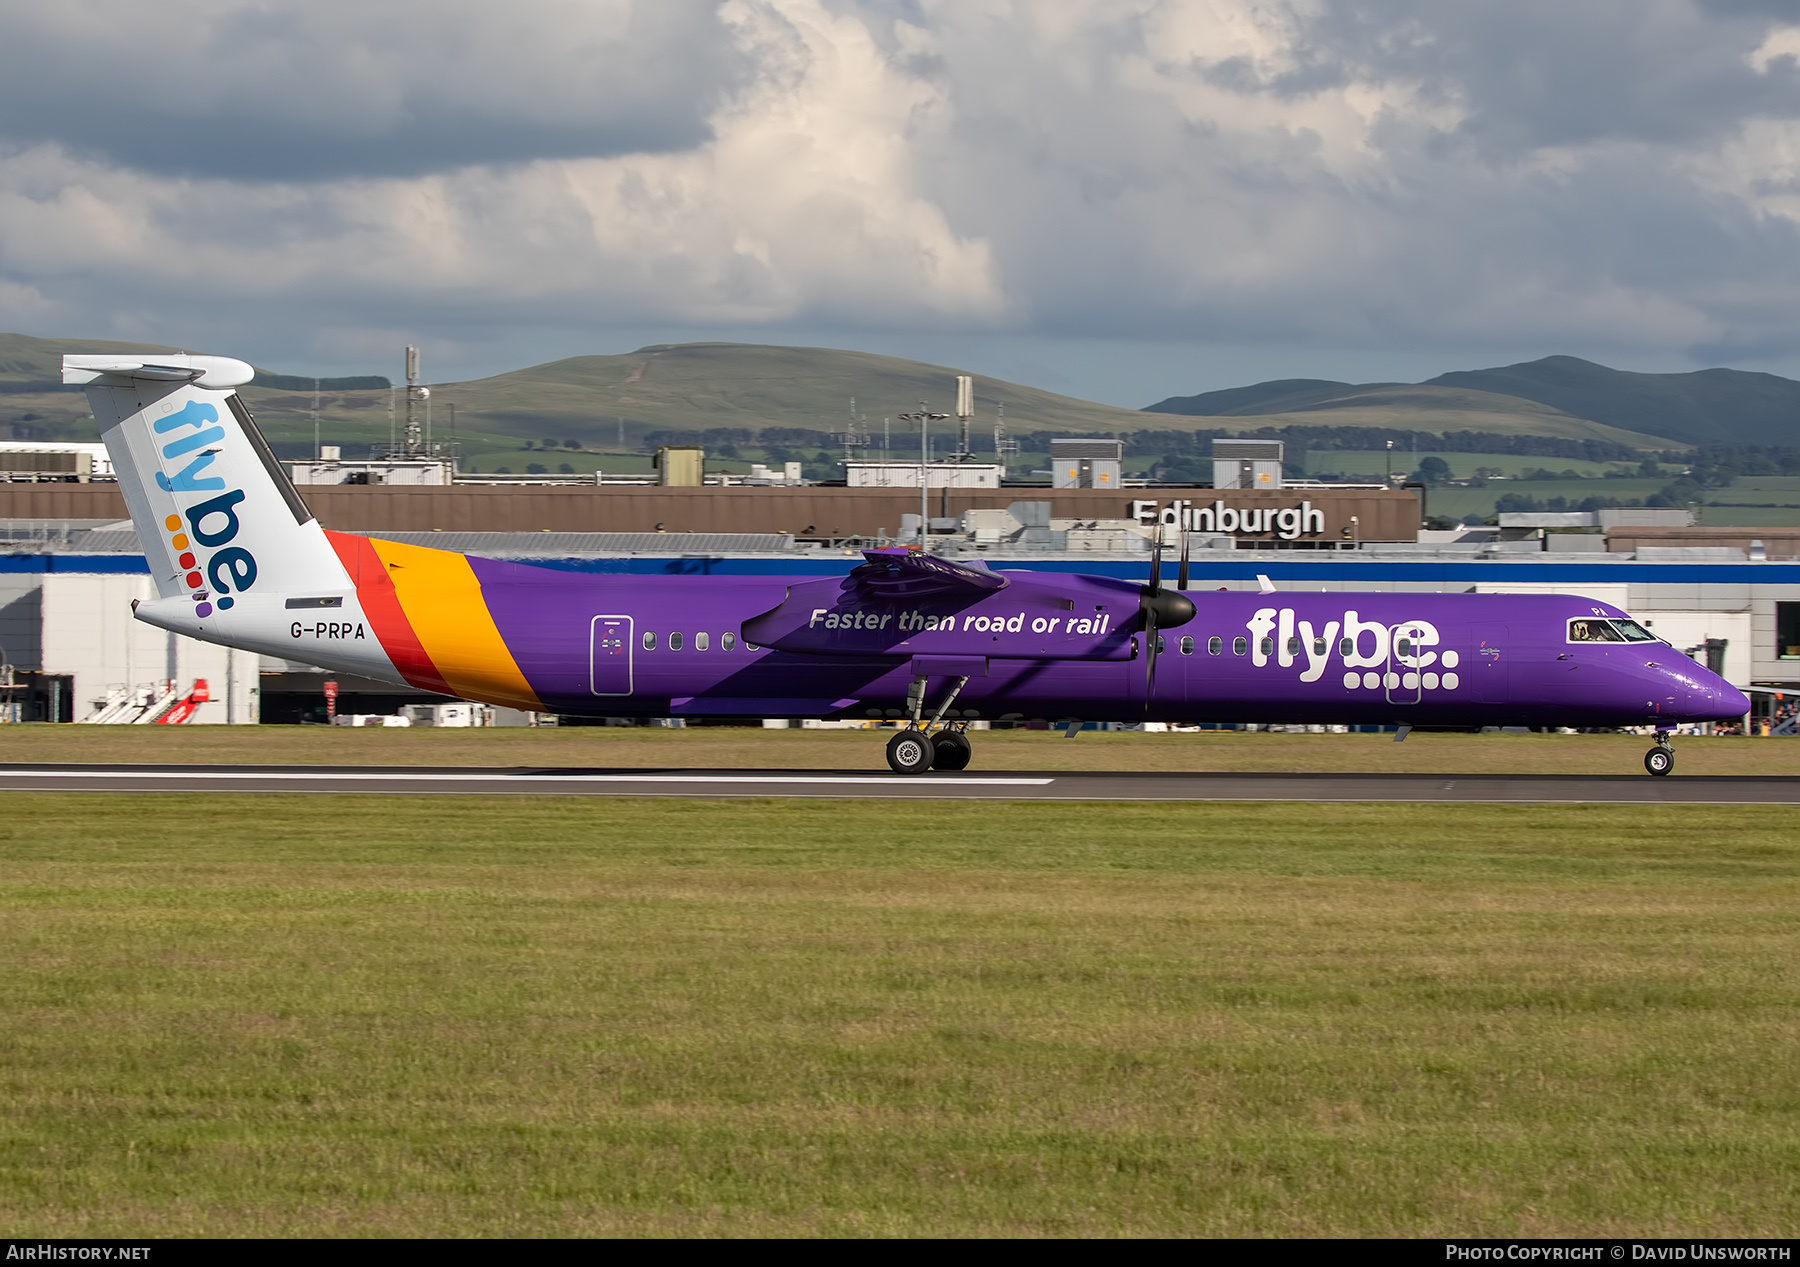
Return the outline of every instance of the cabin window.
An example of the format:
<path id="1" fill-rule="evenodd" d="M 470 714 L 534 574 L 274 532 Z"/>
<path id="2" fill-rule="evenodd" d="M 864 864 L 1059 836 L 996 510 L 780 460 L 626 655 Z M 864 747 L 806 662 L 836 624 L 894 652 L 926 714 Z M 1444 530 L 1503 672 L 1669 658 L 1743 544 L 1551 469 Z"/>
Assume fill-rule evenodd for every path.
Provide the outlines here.
<path id="1" fill-rule="evenodd" d="M 1301 647 L 1301 642 L 1299 638 L 1295 637 L 1291 637 L 1287 639 L 1287 653 L 1290 657 L 1299 654 Z"/>
<path id="2" fill-rule="evenodd" d="M 1166 650 L 1166 642 L 1164 637 L 1159 634 L 1156 640 L 1156 650 L 1159 655 Z"/>
<path id="3" fill-rule="evenodd" d="M 1233 654 L 1237 656 L 1244 656 L 1247 652 L 1248 646 L 1247 639 L 1241 636 L 1234 639 L 1233 644 Z"/>
<path id="4" fill-rule="evenodd" d="M 1623 642 L 1624 638 L 1609 620 L 1594 618 L 1578 618 L 1568 621 L 1568 642 Z"/>
<path id="5" fill-rule="evenodd" d="M 1395 646 L 1395 653 L 1398 658 L 1405 659 L 1411 656 L 1413 651 L 1412 640 L 1404 636 L 1397 639 Z"/>
<path id="6" fill-rule="evenodd" d="M 1339 640 L 1338 649 L 1340 656 L 1347 658 L 1354 653 L 1355 649 L 1354 639 L 1346 637 Z"/>
<path id="7" fill-rule="evenodd" d="M 1182 655 L 1189 655 L 1193 654 L 1195 647 L 1195 640 L 1190 636 L 1183 636 L 1180 641 L 1180 650 Z"/>
<path id="8" fill-rule="evenodd" d="M 1274 654 L 1275 644 L 1273 638 L 1264 636 L 1260 641 L 1260 650 L 1262 655 L 1267 656 Z"/>
<path id="9" fill-rule="evenodd" d="M 656 649 L 658 635 L 654 632 L 646 631 L 642 636 L 642 643 L 644 650 L 651 651 Z"/>
<path id="10" fill-rule="evenodd" d="M 762 650 L 760 646 L 745 640 L 744 649 L 748 652 L 758 652 Z"/>
<path id="11" fill-rule="evenodd" d="M 1216 656 L 1221 654 L 1223 647 L 1222 639 L 1217 636 L 1212 636 L 1208 642 L 1208 654 Z"/>
<path id="12" fill-rule="evenodd" d="M 721 635 L 720 642 L 720 648 L 724 651 L 730 651 L 734 649 L 736 644 L 736 635 L 730 632 L 726 632 Z"/>
<path id="13" fill-rule="evenodd" d="M 694 644 L 694 650 L 702 652 L 709 650 L 709 635 L 705 632 L 700 632 L 695 635 Z"/>
<path id="14" fill-rule="evenodd" d="M 668 648 L 672 651 L 678 651 L 682 649 L 684 644 L 684 637 L 682 633 L 678 632 L 672 632 L 668 638 Z"/>
<path id="15" fill-rule="evenodd" d="M 1316 637 L 1313 643 L 1313 654 L 1317 657 L 1324 657 L 1327 653 L 1327 643 L 1325 637 Z"/>

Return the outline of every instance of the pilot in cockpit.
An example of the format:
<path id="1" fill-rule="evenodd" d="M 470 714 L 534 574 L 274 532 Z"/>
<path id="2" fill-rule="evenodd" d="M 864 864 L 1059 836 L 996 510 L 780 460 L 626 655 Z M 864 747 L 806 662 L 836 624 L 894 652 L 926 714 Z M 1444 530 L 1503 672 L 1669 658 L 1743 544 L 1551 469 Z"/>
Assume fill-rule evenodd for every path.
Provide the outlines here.
<path id="1" fill-rule="evenodd" d="M 1569 622 L 1569 642 L 1619 642 L 1625 640 L 1610 621 L 1599 619 L 1589 620 L 1580 619 Z"/>

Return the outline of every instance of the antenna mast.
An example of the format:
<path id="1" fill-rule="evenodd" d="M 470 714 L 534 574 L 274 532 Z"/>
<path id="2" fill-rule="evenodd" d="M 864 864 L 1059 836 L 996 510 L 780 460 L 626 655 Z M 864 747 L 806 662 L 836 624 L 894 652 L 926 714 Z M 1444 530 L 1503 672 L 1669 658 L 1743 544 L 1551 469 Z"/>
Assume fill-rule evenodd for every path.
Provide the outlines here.
<path id="1" fill-rule="evenodd" d="M 424 455 L 425 447 L 422 441 L 420 425 L 416 407 L 419 402 L 429 402 L 429 389 L 420 384 L 420 356 L 418 347 L 408 345 L 405 350 L 405 364 L 407 388 L 404 457 L 416 458 Z"/>
<path id="2" fill-rule="evenodd" d="M 1004 412 L 1004 402 L 997 405 L 997 416 L 994 431 L 994 445 L 996 458 L 1003 466 L 1008 457 L 1016 456 L 1020 451 L 1020 442 L 1007 437 Z"/>
<path id="3" fill-rule="evenodd" d="M 959 448 L 950 460 L 960 462 L 970 462 L 975 458 L 970 449 L 970 425 L 974 412 L 972 375 L 958 375 L 956 379 L 957 391 L 956 415 L 959 421 Z"/>
<path id="4" fill-rule="evenodd" d="M 844 454 L 843 460 L 848 474 L 848 465 L 855 460 L 855 450 L 869 447 L 869 439 L 866 433 L 866 417 L 863 421 L 865 425 L 859 429 L 855 397 L 850 397 L 850 420 L 848 430 L 832 437 L 843 446 Z"/>

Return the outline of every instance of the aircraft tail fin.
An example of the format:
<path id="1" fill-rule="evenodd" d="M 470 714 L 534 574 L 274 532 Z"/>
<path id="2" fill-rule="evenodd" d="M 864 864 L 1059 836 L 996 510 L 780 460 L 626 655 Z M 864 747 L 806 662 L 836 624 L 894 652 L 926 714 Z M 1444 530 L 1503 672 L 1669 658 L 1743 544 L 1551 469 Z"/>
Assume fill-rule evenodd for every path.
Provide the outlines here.
<path id="1" fill-rule="evenodd" d="M 63 382 L 84 386 L 161 598 L 192 597 L 200 617 L 231 607 L 244 591 L 295 593 L 346 585 L 346 573 L 319 525 L 280 466 L 235 389 L 255 376 L 250 365 L 229 358 L 182 355 L 75 355 L 63 357 Z"/>

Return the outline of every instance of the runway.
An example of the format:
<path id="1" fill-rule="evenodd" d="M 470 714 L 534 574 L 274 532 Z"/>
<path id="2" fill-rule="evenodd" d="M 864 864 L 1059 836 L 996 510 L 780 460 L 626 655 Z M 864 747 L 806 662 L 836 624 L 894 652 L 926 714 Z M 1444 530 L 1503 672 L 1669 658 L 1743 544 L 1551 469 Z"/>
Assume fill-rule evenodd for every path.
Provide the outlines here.
<path id="1" fill-rule="evenodd" d="M 68 765 L 0 763 L 0 792 L 173 793 L 187 792 L 444 795 L 870 798 L 972 800 L 1584 803 L 1588 804 L 1800 804 L 1800 777 L 1492 774 L 1327 774 L 1130 772 L 957 772 L 908 777 L 882 772 L 775 770 L 590 769 L 431 767 L 131 765 Z"/>

